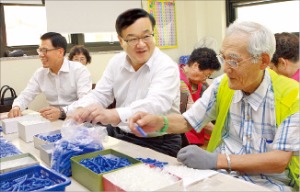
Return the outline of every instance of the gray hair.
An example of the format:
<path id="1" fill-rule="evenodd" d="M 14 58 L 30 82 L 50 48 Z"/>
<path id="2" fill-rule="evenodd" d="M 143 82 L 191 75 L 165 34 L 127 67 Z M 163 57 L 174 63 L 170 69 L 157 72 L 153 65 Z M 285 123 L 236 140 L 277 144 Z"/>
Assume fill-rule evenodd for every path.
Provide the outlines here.
<path id="1" fill-rule="evenodd" d="M 225 37 L 226 36 L 237 35 L 244 34 L 248 36 L 249 36 L 249 40 L 248 51 L 252 56 L 259 56 L 263 53 L 269 54 L 270 58 L 272 58 L 276 48 L 276 42 L 274 34 L 267 28 L 258 23 L 247 21 L 236 21 L 233 23 L 227 28 Z"/>

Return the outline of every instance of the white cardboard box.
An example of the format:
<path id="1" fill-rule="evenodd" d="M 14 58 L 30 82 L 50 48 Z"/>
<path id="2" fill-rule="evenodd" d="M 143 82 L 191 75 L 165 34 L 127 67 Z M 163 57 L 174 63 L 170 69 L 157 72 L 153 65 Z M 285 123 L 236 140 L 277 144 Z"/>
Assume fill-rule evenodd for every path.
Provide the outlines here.
<path id="1" fill-rule="evenodd" d="M 49 143 L 51 144 L 45 144 L 40 146 L 40 158 L 47 166 L 51 167 L 51 161 L 53 152 L 55 148 L 55 147 L 54 143 Z"/>
<path id="2" fill-rule="evenodd" d="M 19 121 L 23 119 L 23 115 L 22 117 L 19 117 L 7 119 L 0 120 L 2 121 L 2 125 L 3 131 L 6 135 L 7 134 L 18 132 L 18 121 Z"/>
<path id="3" fill-rule="evenodd" d="M 34 135 L 49 131 L 50 125 L 51 125 L 50 121 L 40 117 L 39 119 L 38 117 L 32 120 L 26 120 L 19 122 L 18 123 L 19 138 L 20 138 L 26 142 L 29 142 L 33 141 L 33 137 Z"/>
<path id="4" fill-rule="evenodd" d="M 8 118 L 7 116 L 8 112 L 7 114 L 6 112 L 4 116 L 1 116 L 1 122 L 3 130 L 4 133 L 7 134 L 18 132 L 18 122 L 23 121 L 29 119 L 35 119 L 37 117 L 41 117 L 39 113 L 31 110 L 24 110 L 22 113 L 23 116 L 12 118 Z"/>

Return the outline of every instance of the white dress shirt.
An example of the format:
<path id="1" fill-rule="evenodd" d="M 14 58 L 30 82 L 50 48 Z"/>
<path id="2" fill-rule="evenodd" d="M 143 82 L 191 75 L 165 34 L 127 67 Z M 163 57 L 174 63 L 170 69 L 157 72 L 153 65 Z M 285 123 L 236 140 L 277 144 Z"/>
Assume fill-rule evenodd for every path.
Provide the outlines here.
<path id="1" fill-rule="evenodd" d="M 128 118 L 138 111 L 143 111 L 155 114 L 160 114 L 179 113 L 180 93 L 180 83 L 178 66 L 172 59 L 157 48 L 155 48 L 153 54 L 147 62 L 136 72 L 128 61 L 127 54 L 123 52 L 116 55 L 111 59 L 101 78 L 98 82 L 94 90 L 77 102 L 77 106 L 81 106 L 83 107 L 94 103 L 98 103 L 105 107 L 109 106 L 113 101 L 115 97 L 116 101 L 116 109 L 120 117 L 121 122 L 118 126 L 125 131 L 129 132 L 127 125 Z M 70 113 L 74 108 L 70 109 L 70 105 L 69 108 Z"/>
<path id="2" fill-rule="evenodd" d="M 65 106 L 69 105 L 80 98 L 87 94 L 92 88 L 92 79 L 90 74 L 87 68 L 79 62 L 75 62 L 64 59 L 64 62 L 62 66 L 57 75 L 51 72 L 49 68 L 44 68 L 42 67 L 37 70 L 32 77 L 26 87 L 14 101 L 13 106 L 19 106 L 22 111 L 27 108 L 29 104 L 38 94 L 43 93 L 46 97 L 47 102 L 52 106 Z"/>

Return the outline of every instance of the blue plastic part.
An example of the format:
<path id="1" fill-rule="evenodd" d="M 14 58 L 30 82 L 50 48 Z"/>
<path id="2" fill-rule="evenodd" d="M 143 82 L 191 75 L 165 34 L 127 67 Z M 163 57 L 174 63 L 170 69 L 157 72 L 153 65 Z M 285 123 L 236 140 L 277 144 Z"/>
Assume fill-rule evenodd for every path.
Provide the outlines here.
<path id="1" fill-rule="evenodd" d="M 139 126 L 136 127 L 139 132 L 143 137 L 147 137 L 147 133 Z"/>
<path id="2" fill-rule="evenodd" d="M 22 154 L 22 152 L 18 149 L 11 143 L 7 141 L 4 137 L 0 137 L 0 158 L 7 157 L 15 155 Z"/>
<path id="3" fill-rule="evenodd" d="M 5 173 L 0 175 L 0 191 L 37 191 L 35 190 L 44 191 L 65 191 L 65 187 L 71 184 L 71 181 L 63 175 L 46 168 L 39 165 L 28 167 L 10 172 Z"/>
<path id="4" fill-rule="evenodd" d="M 147 158 L 148 159 L 140 158 L 135 158 L 138 160 L 143 162 L 143 163 L 151 165 L 157 167 L 162 168 L 169 163 L 166 162 L 162 162 L 155 159 Z"/>
<path id="5" fill-rule="evenodd" d="M 63 138 L 62 137 L 62 136 L 59 132 L 58 134 L 50 135 L 44 136 L 46 135 L 38 134 L 37 136 L 39 139 L 47 141 L 52 143 L 57 141 Z"/>
<path id="6" fill-rule="evenodd" d="M 97 156 L 93 158 L 82 159 L 79 163 L 84 166 L 96 173 L 98 174 L 106 172 L 120 168 L 130 165 L 132 165 L 131 164 L 127 158 L 117 157 L 107 157 L 100 155 Z"/>
<path id="7" fill-rule="evenodd" d="M 73 142 L 69 142 L 66 140 L 61 140 L 56 143 L 55 148 L 53 152 L 52 159 L 52 163 L 51 168 L 64 175 L 68 177 L 72 175 L 71 168 L 71 163 L 70 159 L 71 157 L 83 154 L 100 150 L 104 149 L 103 148 L 99 143 L 96 143 L 92 142 L 86 145 L 81 144 L 83 143 L 72 141 Z"/>

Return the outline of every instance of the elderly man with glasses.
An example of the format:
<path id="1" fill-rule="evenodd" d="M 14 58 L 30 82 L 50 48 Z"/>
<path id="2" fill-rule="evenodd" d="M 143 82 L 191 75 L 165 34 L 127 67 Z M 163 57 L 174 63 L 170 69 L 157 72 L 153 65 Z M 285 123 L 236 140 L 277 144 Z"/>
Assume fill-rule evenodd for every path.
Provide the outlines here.
<path id="1" fill-rule="evenodd" d="M 172 59 L 161 51 L 155 45 L 154 33 L 155 21 L 152 15 L 142 9 L 130 9 L 121 14 L 117 19 L 115 25 L 119 41 L 124 51 L 116 55 L 111 59 L 95 89 L 89 94 L 74 104 L 84 107 L 78 109 L 72 114 L 72 118 L 78 122 L 88 121 L 95 123 L 109 124 L 107 129 L 110 136 L 153 149 L 172 156 L 176 156 L 181 146 L 181 137 L 177 134 L 167 134 L 162 136 L 152 135 L 145 137 L 138 137 L 131 133 L 128 124 L 128 118 L 138 111 L 142 111 L 159 114 L 168 114 L 175 113 L 179 114 L 180 92 L 180 83 L 178 66 Z M 105 109 L 116 99 L 116 108 L 112 109 Z"/>
<path id="2" fill-rule="evenodd" d="M 246 181 L 266 187 L 275 191 L 291 191 L 292 187 L 299 188 L 299 151 L 300 147 L 299 136 L 300 132 L 299 125 L 299 86 L 297 82 L 284 76 L 278 75 L 268 68 L 275 50 L 275 39 L 272 32 L 260 24 L 246 21 L 242 22 L 235 22 L 229 26 L 222 44 L 221 53 L 218 57 L 224 68 L 225 74 L 215 79 L 200 99 L 196 101 L 191 108 L 181 115 L 175 114 L 161 116 L 139 112 L 129 119 L 129 125 L 133 133 L 140 135 L 136 127 L 136 123 L 147 133 L 155 132 L 180 133 L 188 131 L 194 128 L 198 133 L 207 122 L 216 120 L 212 135 L 206 151 L 192 144 L 180 150 L 177 156 L 177 160 L 190 167 L 200 169 L 217 169 L 235 176 Z"/>
<path id="3" fill-rule="evenodd" d="M 45 107 L 40 110 L 42 116 L 52 121 L 59 119 L 64 119 L 67 106 L 87 94 L 92 88 L 92 79 L 90 74 L 86 67 L 81 64 L 82 63 L 70 61 L 64 57 L 66 53 L 67 43 L 66 39 L 61 34 L 53 32 L 48 32 L 41 36 L 41 43 L 37 51 L 37 52 L 42 63 L 42 67 L 37 70 L 32 77 L 27 85 L 27 86 L 15 100 L 8 115 L 10 118 L 20 116 L 22 111 L 27 108 L 29 104 L 38 94 L 43 93 L 45 96 L 47 101 L 50 106 Z"/>

